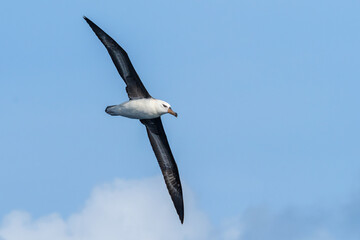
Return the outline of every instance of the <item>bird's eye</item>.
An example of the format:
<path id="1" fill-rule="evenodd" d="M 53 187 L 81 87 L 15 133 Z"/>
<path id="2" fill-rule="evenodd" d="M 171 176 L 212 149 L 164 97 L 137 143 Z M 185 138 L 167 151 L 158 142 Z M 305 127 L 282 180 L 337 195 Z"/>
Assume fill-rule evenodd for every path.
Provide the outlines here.
<path id="1" fill-rule="evenodd" d="M 165 104 L 161 104 L 166 108 L 167 106 Z"/>

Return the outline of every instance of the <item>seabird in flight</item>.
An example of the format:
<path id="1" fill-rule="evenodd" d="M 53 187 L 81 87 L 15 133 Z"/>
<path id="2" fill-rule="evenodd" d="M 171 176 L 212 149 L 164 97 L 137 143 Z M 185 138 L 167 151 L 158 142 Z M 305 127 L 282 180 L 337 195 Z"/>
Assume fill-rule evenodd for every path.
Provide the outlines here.
<path id="1" fill-rule="evenodd" d="M 160 116 L 164 114 L 169 113 L 177 117 L 177 113 L 173 111 L 170 105 L 166 102 L 158 99 L 152 98 L 144 86 L 134 68 L 126 52 L 108 35 L 88 18 L 84 16 L 84 18 L 96 35 L 105 46 L 120 75 L 126 84 L 126 90 L 130 101 L 118 105 L 108 106 L 105 111 L 112 116 L 122 116 L 135 119 L 139 119 L 141 123 L 145 125 L 150 142 L 159 164 L 168 190 L 180 219 L 183 224 L 184 214 L 184 210 L 182 190 L 178 169 L 169 145 L 161 120 Z"/>

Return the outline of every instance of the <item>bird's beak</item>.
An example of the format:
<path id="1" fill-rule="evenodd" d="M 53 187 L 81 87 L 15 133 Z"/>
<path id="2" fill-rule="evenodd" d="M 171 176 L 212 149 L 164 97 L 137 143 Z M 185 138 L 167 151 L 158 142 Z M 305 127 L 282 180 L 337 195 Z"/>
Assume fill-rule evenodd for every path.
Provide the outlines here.
<path id="1" fill-rule="evenodd" d="M 170 108 L 168 109 L 168 113 L 169 113 L 176 117 L 179 115 Z"/>

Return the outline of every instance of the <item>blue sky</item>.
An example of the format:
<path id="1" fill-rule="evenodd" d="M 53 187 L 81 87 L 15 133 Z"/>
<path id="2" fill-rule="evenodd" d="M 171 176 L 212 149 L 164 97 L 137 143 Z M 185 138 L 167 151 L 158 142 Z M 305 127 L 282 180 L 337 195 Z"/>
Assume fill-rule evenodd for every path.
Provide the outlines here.
<path id="1" fill-rule="evenodd" d="M 95 187 L 119 179 L 126 181 L 145 181 L 161 174 L 143 127 L 138 121 L 105 115 L 105 106 L 121 103 L 127 100 L 124 85 L 105 49 L 82 18 L 85 14 L 115 39 L 128 53 L 137 71 L 151 95 L 169 102 L 180 117 L 164 116 L 163 121 L 186 190 L 184 195 L 192 196 L 196 210 L 202 213 L 213 228 L 218 229 L 230 222 L 235 231 L 240 224 L 242 233 L 233 239 L 263 239 L 259 233 L 274 239 L 282 239 L 274 228 L 287 228 L 289 232 L 281 233 L 284 239 L 304 239 L 298 233 L 312 222 L 314 226 L 324 226 L 327 232 L 313 239 L 358 239 L 360 220 L 359 202 L 360 187 L 359 114 L 360 40 L 360 3 L 356 1 L 214 1 L 67 1 L 5 1 L 0 10 L 1 39 L 0 70 L 0 107 L 2 114 L 0 121 L 0 193 L 0 217 L 3 218 L 14 211 L 24 211 L 36 219 L 55 213 L 65 220 L 82 209 Z M 189 210 L 185 210 L 185 225 L 188 220 Z M 158 187 L 165 189 L 165 185 L 159 181 Z"/>

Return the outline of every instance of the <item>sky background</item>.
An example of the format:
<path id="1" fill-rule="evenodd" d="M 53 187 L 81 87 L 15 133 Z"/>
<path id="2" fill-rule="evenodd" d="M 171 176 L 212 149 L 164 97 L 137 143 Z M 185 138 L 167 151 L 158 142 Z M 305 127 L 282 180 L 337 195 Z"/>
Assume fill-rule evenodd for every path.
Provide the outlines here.
<path id="1" fill-rule="evenodd" d="M 57 239 L 61 240 L 100 239 L 169 239 L 169 234 L 174 234 L 173 239 L 232 239 L 243 240 L 272 239 L 327 240 L 360 239 L 360 127 L 359 96 L 360 82 L 360 1 L 337 1 L 248 0 L 124 1 L 44 1 L 3 1 L 0 10 L 0 108 L 2 113 L 0 119 L 0 240 Z M 127 52 L 144 84 L 152 96 L 169 102 L 180 117 L 163 116 L 163 123 L 184 184 L 185 212 L 184 226 L 180 225 L 143 126 L 139 121 L 109 116 L 104 111 L 106 106 L 128 101 L 124 84 L 104 47 L 83 19 L 84 14 L 117 41 Z"/>

